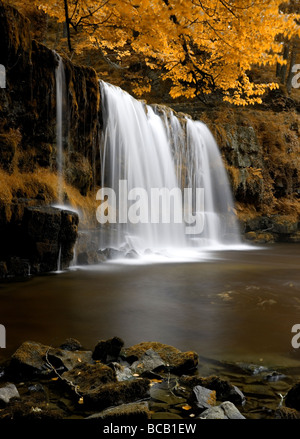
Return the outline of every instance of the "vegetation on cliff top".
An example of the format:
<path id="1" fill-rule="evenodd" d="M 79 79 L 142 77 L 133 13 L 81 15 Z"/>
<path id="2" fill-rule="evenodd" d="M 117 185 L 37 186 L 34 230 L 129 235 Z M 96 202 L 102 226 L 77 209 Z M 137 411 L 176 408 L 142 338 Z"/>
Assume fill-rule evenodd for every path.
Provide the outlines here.
<path id="1" fill-rule="evenodd" d="M 170 83 L 170 95 L 174 98 L 182 97 L 189 98 L 206 95 L 216 91 L 221 92 L 223 100 L 238 105 L 261 103 L 266 90 L 278 88 L 277 81 L 255 77 L 250 70 L 255 66 L 277 67 L 278 73 L 282 73 L 287 63 L 286 54 L 286 44 L 294 45 L 298 41 L 300 33 L 299 21 L 300 15 L 299 5 L 293 0 L 282 5 L 282 0 L 263 0 L 257 3 L 250 0 L 204 0 L 200 1 L 190 0 L 179 1 L 171 0 L 67 0 L 58 2 L 54 0 L 13 0 L 9 1 L 25 12 L 32 11 L 37 8 L 58 23 L 64 23 L 64 33 L 61 47 L 80 55 L 92 49 L 96 50 L 107 64 L 118 70 L 124 71 L 134 84 L 135 94 L 141 95 L 150 90 L 152 80 L 156 79 L 155 73 L 159 72 L 160 78 Z M 40 35 L 44 33 L 41 26 L 36 26 Z"/>

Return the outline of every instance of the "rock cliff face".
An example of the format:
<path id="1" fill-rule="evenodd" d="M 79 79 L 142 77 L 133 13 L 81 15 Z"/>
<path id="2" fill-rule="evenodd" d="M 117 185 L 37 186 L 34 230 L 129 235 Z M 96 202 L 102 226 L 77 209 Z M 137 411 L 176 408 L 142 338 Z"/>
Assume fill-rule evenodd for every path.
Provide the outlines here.
<path id="1" fill-rule="evenodd" d="M 59 252 L 62 248 L 62 263 L 66 266 L 70 263 L 77 234 L 78 216 L 72 212 L 56 210 L 49 206 L 57 201 L 58 194 L 56 128 L 56 88 L 55 73 L 60 59 L 56 53 L 31 38 L 29 21 L 11 7 L 3 4 L 0 0 L 0 63 L 6 68 L 6 88 L 0 88 L 0 277 L 32 271 L 38 273 L 56 269 Z M 182 111 L 206 122 L 214 134 L 222 152 L 231 181 L 239 215 L 246 237 L 258 241 L 286 241 L 299 242 L 300 189 L 299 142 L 300 135 L 299 108 L 274 95 L 273 109 L 234 109 L 228 106 L 204 110 L 197 109 L 194 105 L 173 105 L 174 110 Z M 64 67 L 66 82 L 63 149 L 64 171 L 64 202 L 78 201 L 94 215 L 94 190 L 100 181 L 100 157 L 98 149 L 101 124 L 100 95 L 97 74 L 93 69 L 73 64 L 64 58 Z"/>
<path id="2" fill-rule="evenodd" d="M 1 137 L 0 166 L 10 173 L 16 170 L 23 172 L 32 172 L 39 167 L 48 168 L 55 173 L 56 167 L 56 94 L 55 73 L 58 63 L 58 56 L 53 51 L 31 39 L 29 22 L 14 9 L 0 2 L 0 63 L 4 65 L 6 69 L 7 80 L 6 89 L 2 89 L 0 95 Z M 99 134 L 100 124 L 99 112 L 100 104 L 100 98 L 97 75 L 93 69 L 73 65 L 69 60 L 64 60 L 67 91 L 66 97 L 67 103 L 67 112 L 64 117 L 69 139 L 64 139 L 68 146 L 65 150 L 65 161 L 68 171 L 65 176 L 67 181 L 80 190 L 85 195 L 91 188 L 94 181 L 99 177 L 94 173 L 100 166 L 94 166 L 96 158 L 95 150 Z"/>
<path id="3" fill-rule="evenodd" d="M 56 96 L 55 72 L 58 64 L 57 54 L 31 38 L 29 22 L 14 9 L 0 2 L 0 63 L 6 68 L 6 88 L 0 89 L 0 234 L 1 238 L 0 261 L 0 277 L 12 275 L 22 275 L 26 272 L 45 272 L 57 269 L 58 251 L 62 251 L 62 265 L 67 266 L 73 258 L 73 247 L 77 237 L 78 215 L 73 212 L 61 211 L 47 206 L 57 201 Z M 64 122 L 67 127 L 68 139 L 64 139 L 65 184 L 73 187 L 78 195 L 85 196 L 99 178 L 97 172 L 100 168 L 95 150 L 99 133 L 99 115 L 100 99 L 97 75 L 93 69 L 76 66 L 66 59 L 64 62 L 67 87 L 66 102 L 67 112 L 64 113 Z M 65 191 L 64 198 L 67 203 L 70 194 Z"/>

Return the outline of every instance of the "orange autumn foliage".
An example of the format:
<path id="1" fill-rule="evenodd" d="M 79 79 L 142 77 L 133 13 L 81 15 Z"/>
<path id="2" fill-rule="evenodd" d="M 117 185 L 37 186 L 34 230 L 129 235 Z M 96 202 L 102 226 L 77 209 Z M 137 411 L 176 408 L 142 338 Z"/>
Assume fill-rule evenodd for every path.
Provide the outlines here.
<path id="1" fill-rule="evenodd" d="M 69 32 L 69 45 L 78 53 L 95 46 L 108 60 L 113 55 L 114 63 L 121 68 L 126 68 L 126 64 L 133 55 L 138 55 L 149 68 L 162 72 L 162 78 L 172 82 L 170 93 L 173 98 L 181 97 L 193 98 L 201 93 L 208 94 L 217 89 L 222 92 L 223 100 L 238 105 L 258 104 L 266 90 L 278 88 L 278 84 L 257 82 L 251 79 L 250 71 L 253 66 L 272 66 L 286 63 L 282 56 L 282 39 L 288 40 L 300 35 L 299 25 L 300 15 L 287 9 L 280 10 L 281 0 L 79 0 L 9 0 L 23 10 L 34 5 L 59 22 L 66 22 L 66 12 Z M 141 80 L 135 91 L 140 95 L 150 89 L 151 83 Z"/>

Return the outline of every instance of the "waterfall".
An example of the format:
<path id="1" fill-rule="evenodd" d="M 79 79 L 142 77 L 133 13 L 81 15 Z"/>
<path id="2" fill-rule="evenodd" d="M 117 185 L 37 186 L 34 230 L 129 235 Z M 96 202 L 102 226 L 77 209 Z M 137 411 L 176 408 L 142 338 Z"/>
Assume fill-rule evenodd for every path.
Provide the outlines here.
<path id="1" fill-rule="evenodd" d="M 61 272 L 62 268 L 61 259 L 61 255 L 62 249 L 60 244 L 59 249 L 58 255 L 57 266 L 57 271 L 58 273 Z"/>
<path id="2" fill-rule="evenodd" d="M 103 190 L 96 196 L 103 204 L 102 215 L 105 207 L 111 212 L 109 230 L 100 248 L 110 248 L 127 253 L 133 251 L 140 255 L 150 253 L 171 254 L 178 249 L 181 253 L 186 249 L 199 250 L 221 248 L 239 244 L 240 237 L 234 210 L 230 186 L 218 147 L 211 133 L 205 124 L 193 120 L 186 116 L 177 116 L 170 109 L 159 106 L 151 106 L 137 100 L 119 88 L 100 81 L 100 87 L 102 103 L 103 127 L 100 151 L 101 163 L 101 188 L 112 188 L 111 192 Z M 133 220 L 129 221 L 130 208 L 134 211 Z M 168 204 L 170 210 L 163 212 L 164 202 Z M 115 197 L 110 198 L 109 193 L 114 193 Z"/>
<path id="3" fill-rule="evenodd" d="M 57 152 L 56 156 L 57 174 L 57 183 L 58 187 L 57 204 L 53 205 L 55 207 L 64 208 L 64 192 L 63 187 L 64 175 L 64 156 L 63 152 L 64 136 L 64 130 L 65 126 L 64 121 L 64 113 L 66 110 L 66 105 L 65 101 L 66 97 L 66 84 L 65 75 L 64 64 L 63 60 L 59 54 L 55 53 L 58 59 L 58 65 L 55 72 L 56 92 L 56 142 Z M 62 270 L 62 247 L 59 243 L 59 247 L 57 259 L 57 273 L 60 273 Z"/>
<path id="4" fill-rule="evenodd" d="M 62 58 L 57 54 L 58 60 L 58 65 L 56 69 L 55 75 L 56 83 L 56 135 L 57 157 L 56 159 L 57 163 L 58 187 L 58 193 L 57 202 L 59 205 L 63 205 L 63 171 L 64 167 L 63 148 L 63 137 L 64 119 L 63 121 L 64 113 L 64 103 L 66 92 L 66 85 L 65 77 L 64 64 Z"/>

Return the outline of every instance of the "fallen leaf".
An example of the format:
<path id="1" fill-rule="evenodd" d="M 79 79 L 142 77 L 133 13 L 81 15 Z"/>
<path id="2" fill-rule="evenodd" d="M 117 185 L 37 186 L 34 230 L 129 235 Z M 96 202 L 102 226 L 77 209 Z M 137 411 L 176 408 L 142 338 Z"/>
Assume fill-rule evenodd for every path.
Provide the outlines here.
<path id="1" fill-rule="evenodd" d="M 184 410 L 189 410 L 193 408 L 191 406 L 187 404 L 187 405 L 182 406 L 183 411 Z"/>

